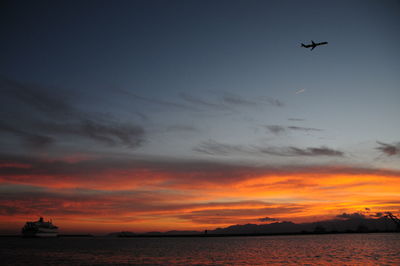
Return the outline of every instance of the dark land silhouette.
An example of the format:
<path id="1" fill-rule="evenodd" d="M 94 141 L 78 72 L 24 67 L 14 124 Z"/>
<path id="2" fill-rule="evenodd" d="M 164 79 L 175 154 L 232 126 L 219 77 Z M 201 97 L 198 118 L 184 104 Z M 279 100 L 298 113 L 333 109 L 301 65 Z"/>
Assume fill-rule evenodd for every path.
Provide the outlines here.
<path id="1" fill-rule="evenodd" d="M 201 231 L 179 230 L 175 230 L 163 232 L 155 231 L 141 233 L 137 233 L 129 231 L 122 231 L 110 233 L 105 236 L 110 237 L 180 237 L 203 236 L 211 237 L 226 236 L 246 236 L 269 235 L 286 235 L 309 234 L 332 234 L 355 233 L 400 232 L 400 219 L 388 211 L 387 213 L 378 213 L 368 216 L 358 213 L 349 214 L 345 213 L 337 215 L 335 219 L 305 223 L 295 223 L 288 221 L 278 221 L 273 223 L 232 225 L 224 228 L 217 228 L 213 230 L 207 229 Z M 57 237 L 94 237 L 95 235 L 88 233 L 71 234 L 61 233 Z M 12 236 L 19 237 L 22 235 L 0 235 L 0 237 L 10 237 Z"/>
<path id="2" fill-rule="evenodd" d="M 213 230 L 201 231 L 178 231 L 178 230 L 163 232 L 154 232 L 140 233 L 126 232 L 128 231 L 111 233 L 107 236 L 116 237 L 151 237 L 174 236 L 180 237 L 197 236 L 205 236 L 209 237 L 224 236 L 239 236 L 262 235 L 278 235 L 301 234 L 320 234 L 359 233 L 392 232 L 398 232 L 400 231 L 397 224 L 387 216 L 375 219 L 367 218 L 361 216 L 351 217 L 344 219 L 335 219 L 316 222 L 295 224 L 297 223 L 285 221 L 266 224 L 254 224 L 234 225 L 223 228 L 218 228 Z"/>

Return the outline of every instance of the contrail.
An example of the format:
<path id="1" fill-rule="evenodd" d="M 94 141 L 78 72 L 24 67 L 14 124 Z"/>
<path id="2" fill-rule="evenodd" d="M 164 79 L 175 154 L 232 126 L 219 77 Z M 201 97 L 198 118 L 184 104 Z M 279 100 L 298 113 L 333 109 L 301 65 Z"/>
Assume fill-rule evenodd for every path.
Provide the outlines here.
<path id="1" fill-rule="evenodd" d="M 300 89 L 296 91 L 295 94 L 299 94 L 305 92 L 305 89 Z"/>

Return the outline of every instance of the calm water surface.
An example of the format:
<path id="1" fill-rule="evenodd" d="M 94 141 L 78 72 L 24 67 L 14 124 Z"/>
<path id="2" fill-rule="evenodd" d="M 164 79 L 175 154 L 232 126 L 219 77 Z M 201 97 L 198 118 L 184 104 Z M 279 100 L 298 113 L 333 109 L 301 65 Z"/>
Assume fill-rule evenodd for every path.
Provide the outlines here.
<path id="1" fill-rule="evenodd" d="M 311 235 L 289 236 L 238 237 L 198 238 L 74 238 L 39 239 L 5 238 L 0 239 L 0 265 L 400 265 L 400 233 L 383 233 L 380 234 Z"/>

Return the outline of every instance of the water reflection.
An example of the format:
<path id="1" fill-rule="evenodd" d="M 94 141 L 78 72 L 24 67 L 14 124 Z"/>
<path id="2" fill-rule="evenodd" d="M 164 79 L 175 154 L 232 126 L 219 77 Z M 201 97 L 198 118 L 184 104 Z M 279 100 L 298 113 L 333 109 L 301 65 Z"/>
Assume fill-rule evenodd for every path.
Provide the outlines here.
<path id="1" fill-rule="evenodd" d="M 66 238 L 50 239 L 21 239 L 17 238 L 0 240 L 3 260 L 6 265 L 24 264 L 29 265 L 116 265 L 127 265 L 131 264 L 152 265 L 264 265 L 375 265 L 400 265 L 400 234 L 392 233 L 380 234 L 312 235 L 281 236 L 245 237 L 200 238 L 95 238 L 70 239 Z"/>

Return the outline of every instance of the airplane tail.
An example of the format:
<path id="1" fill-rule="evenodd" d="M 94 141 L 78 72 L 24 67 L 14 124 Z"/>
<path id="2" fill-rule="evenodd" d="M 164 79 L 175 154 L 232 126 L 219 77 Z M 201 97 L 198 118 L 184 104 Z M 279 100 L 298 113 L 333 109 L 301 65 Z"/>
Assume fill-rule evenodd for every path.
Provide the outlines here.
<path id="1" fill-rule="evenodd" d="M 301 43 L 301 47 L 307 47 L 302 43 Z"/>

